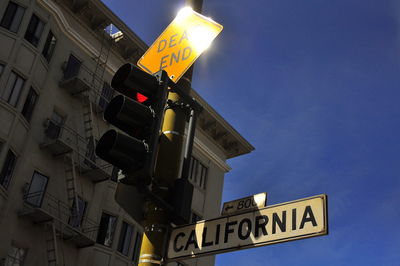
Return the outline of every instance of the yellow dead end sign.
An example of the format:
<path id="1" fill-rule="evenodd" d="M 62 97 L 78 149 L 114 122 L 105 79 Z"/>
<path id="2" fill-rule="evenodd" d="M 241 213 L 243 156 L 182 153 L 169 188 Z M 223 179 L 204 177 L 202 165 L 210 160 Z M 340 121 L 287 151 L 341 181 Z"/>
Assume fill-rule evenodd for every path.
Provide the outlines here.
<path id="1" fill-rule="evenodd" d="M 189 7 L 185 7 L 179 12 L 177 16 L 172 22 L 150 47 L 137 63 L 143 70 L 152 74 L 161 70 L 165 70 L 173 81 L 177 82 L 187 70 L 201 54 L 206 49 L 207 49 L 216 36 L 222 31 L 222 26 L 214 21 L 194 11 Z"/>

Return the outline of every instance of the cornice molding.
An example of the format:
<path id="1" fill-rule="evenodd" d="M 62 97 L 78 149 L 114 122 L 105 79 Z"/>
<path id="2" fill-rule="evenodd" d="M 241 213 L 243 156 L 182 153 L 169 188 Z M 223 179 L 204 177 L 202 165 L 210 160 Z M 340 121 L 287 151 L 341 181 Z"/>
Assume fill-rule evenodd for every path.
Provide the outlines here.
<path id="1" fill-rule="evenodd" d="M 208 158 L 214 162 L 220 169 L 224 171 L 224 173 L 229 172 L 232 168 L 224 161 L 210 149 L 200 140 L 196 137 L 194 139 L 194 148 Z"/>
<path id="2" fill-rule="evenodd" d="M 80 47 L 80 48 L 86 52 L 92 57 L 99 55 L 99 50 L 93 46 L 87 41 L 72 27 L 70 25 L 59 6 L 50 0 L 38 0 L 38 3 L 49 12 L 53 15 L 61 31 Z M 114 72 L 117 70 L 117 66 L 113 65 L 109 62 L 106 66 L 110 72 Z"/>

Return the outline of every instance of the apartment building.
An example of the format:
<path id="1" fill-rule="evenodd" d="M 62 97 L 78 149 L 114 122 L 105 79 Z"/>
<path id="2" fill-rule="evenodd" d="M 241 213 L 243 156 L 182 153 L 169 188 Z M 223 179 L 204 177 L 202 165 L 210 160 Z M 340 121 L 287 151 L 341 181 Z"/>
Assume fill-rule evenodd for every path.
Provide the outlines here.
<path id="1" fill-rule="evenodd" d="M 0 5 L 0 235 L 0 265 L 137 265 L 143 228 L 140 224 L 128 216 L 114 200 L 114 193 L 117 186 L 117 174 L 111 165 L 97 157 L 94 152 L 96 142 L 110 126 L 102 118 L 104 108 L 115 93 L 110 85 L 111 78 L 119 66 L 127 62 L 135 63 L 147 48 L 146 44 L 99 0 L 1 0 Z M 205 108 L 198 120 L 189 180 L 195 185 L 192 207 L 192 221 L 211 218 L 219 216 L 224 176 L 230 169 L 227 159 L 251 152 L 254 148 L 193 90 L 193 95 Z M 168 264 L 170 265 L 214 265 L 214 256 L 202 258 Z"/>

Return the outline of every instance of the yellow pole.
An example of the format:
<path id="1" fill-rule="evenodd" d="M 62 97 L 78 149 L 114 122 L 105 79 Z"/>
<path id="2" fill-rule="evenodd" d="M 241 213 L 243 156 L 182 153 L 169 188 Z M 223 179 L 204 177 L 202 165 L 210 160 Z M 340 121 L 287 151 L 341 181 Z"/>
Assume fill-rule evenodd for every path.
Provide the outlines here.
<path id="1" fill-rule="evenodd" d="M 171 187 L 175 179 L 178 178 L 180 170 L 183 142 L 183 137 L 185 126 L 185 115 L 184 110 L 176 109 L 168 109 L 165 113 L 159 152 L 155 174 L 158 184 L 163 188 Z M 150 201 L 146 207 L 146 212 L 144 225 L 145 229 L 139 259 L 139 266 L 147 266 L 160 265 L 163 254 L 163 249 L 167 234 L 167 230 L 170 221 L 169 216 L 170 214 Z M 179 100 L 179 96 L 175 93 L 170 93 L 168 99 L 174 101 Z M 166 194 L 161 192 L 159 196 L 165 198 Z"/>
<path id="2" fill-rule="evenodd" d="M 165 113 L 160 142 L 155 175 L 160 186 L 166 188 L 172 186 L 175 180 L 179 178 L 182 164 L 181 160 L 183 151 L 184 135 L 186 116 L 185 111 L 179 108 L 168 108 Z M 167 240 L 166 238 L 170 221 L 169 213 L 150 201 L 146 207 L 146 212 L 144 224 L 145 231 L 143 237 L 139 260 L 139 266 L 154 266 L 162 264 L 163 250 Z M 193 70 L 193 65 L 178 82 L 185 92 L 189 94 L 191 87 L 191 81 Z M 186 4 L 192 7 L 194 11 L 201 12 L 202 0 L 186 0 Z M 177 103 L 180 99 L 179 95 L 175 93 L 169 93 L 168 99 Z M 165 198 L 166 194 L 161 192 L 159 196 Z"/>

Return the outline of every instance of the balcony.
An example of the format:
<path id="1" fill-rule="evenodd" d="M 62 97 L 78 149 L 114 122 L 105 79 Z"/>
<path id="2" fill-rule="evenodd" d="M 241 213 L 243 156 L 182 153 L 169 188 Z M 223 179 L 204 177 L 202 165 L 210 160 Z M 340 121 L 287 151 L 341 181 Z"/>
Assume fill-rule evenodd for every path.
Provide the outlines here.
<path id="1" fill-rule="evenodd" d="M 72 216 L 71 208 L 65 203 L 50 194 L 43 191 L 31 193 L 24 195 L 24 203 L 22 209 L 18 211 L 18 215 L 20 218 L 27 219 L 36 224 L 52 221 L 55 222 L 56 230 L 61 239 L 74 243 L 79 248 L 87 247 L 95 244 L 98 228 L 98 224 L 86 217 L 80 217 Z"/>
<path id="2" fill-rule="evenodd" d="M 47 150 L 54 156 L 59 156 L 68 154 L 69 158 L 73 159 L 75 163 L 75 166 L 80 174 L 88 178 L 95 183 L 110 179 L 112 174 L 112 165 L 102 160 L 94 154 L 95 146 L 93 139 L 88 142 L 84 137 L 65 125 L 60 124 L 48 119 L 45 124 L 44 139 L 40 146 L 43 150 Z"/>
<path id="3" fill-rule="evenodd" d="M 73 132 L 65 127 L 66 126 L 61 125 L 54 121 L 47 119 L 44 124 L 45 125 L 44 138 L 43 142 L 40 144 L 40 148 L 49 150 L 53 154 L 51 155 L 57 156 L 65 154 L 70 152 L 73 150 L 75 137 Z"/>
<path id="4" fill-rule="evenodd" d="M 106 86 L 110 87 L 109 86 L 108 84 L 107 86 L 105 82 L 102 91 L 103 92 L 100 92 L 96 90 L 90 97 L 92 104 L 92 110 L 96 113 L 98 114 L 104 112 L 105 109 L 108 104 L 112 98 L 113 96 L 113 91 L 110 86 L 111 93 L 107 91 L 109 90 L 104 88 L 106 88 Z"/>
<path id="5" fill-rule="evenodd" d="M 91 89 L 93 81 L 93 72 L 81 64 L 82 63 L 77 61 L 72 57 L 70 57 L 69 61 L 65 63 L 65 66 L 63 72 L 63 76 L 59 82 L 59 86 L 67 90 L 71 95 L 76 96 L 80 95 L 82 93 Z"/>
<path id="6" fill-rule="evenodd" d="M 109 84 L 104 82 L 102 78 L 80 62 L 75 57 L 71 55 L 67 62 L 65 62 L 65 66 L 63 69 L 63 76 L 59 82 L 59 86 L 63 88 L 69 92 L 72 96 L 79 97 L 86 97 L 91 103 L 92 111 L 96 113 L 100 113 L 104 111 L 105 108 L 111 99 L 114 93 L 114 91 Z"/>
<path id="7" fill-rule="evenodd" d="M 93 161 L 89 158 L 85 157 L 83 157 L 78 165 L 79 170 L 84 176 L 88 177 L 91 181 L 95 183 L 107 180 L 111 178 L 113 166 L 97 157 L 95 157 Z"/>

